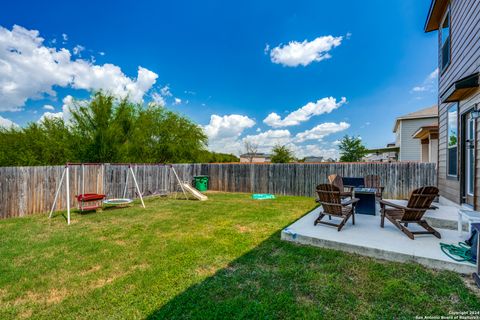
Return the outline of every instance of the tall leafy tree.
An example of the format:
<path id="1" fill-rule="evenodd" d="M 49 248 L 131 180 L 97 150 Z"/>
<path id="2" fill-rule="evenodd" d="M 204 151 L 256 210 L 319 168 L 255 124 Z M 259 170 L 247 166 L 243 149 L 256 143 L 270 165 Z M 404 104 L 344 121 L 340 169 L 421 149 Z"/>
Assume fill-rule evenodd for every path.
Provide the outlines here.
<path id="1" fill-rule="evenodd" d="M 340 154 L 340 162 L 359 162 L 367 154 L 367 150 L 365 146 L 364 146 L 360 137 L 351 136 L 345 135 L 340 142 L 339 146 Z"/>
<path id="2" fill-rule="evenodd" d="M 206 150 L 207 138 L 201 127 L 184 116 L 156 105 L 147 106 L 131 103 L 126 99 L 120 100 L 100 92 L 93 95 L 89 102 L 76 102 L 71 111 L 71 119 L 66 123 L 61 119 L 46 119 L 39 123 L 32 123 L 23 128 L 0 129 L 0 166 L 39 165 L 51 165 L 74 161 L 95 162 L 199 162 L 205 159 L 212 161 L 223 160 L 232 161 L 232 157 L 221 157 Z"/>
<path id="3" fill-rule="evenodd" d="M 116 107 L 114 97 L 99 92 L 94 95 L 90 103 L 86 104 L 77 104 L 72 111 L 72 128 L 75 133 L 80 139 L 81 161 L 98 162 L 116 162 L 121 161 L 121 149 L 128 139 L 134 124 L 134 106 L 129 104 L 127 100 L 122 100 Z"/>
<path id="4" fill-rule="evenodd" d="M 272 149 L 272 153 L 271 162 L 274 163 L 288 163 L 294 160 L 294 156 L 293 153 L 287 146 L 283 145 L 277 145 Z"/>
<path id="5" fill-rule="evenodd" d="M 61 164 L 70 161 L 77 161 L 77 154 L 76 139 L 74 135 L 64 123 L 62 119 L 45 119 L 40 123 L 31 123 L 24 128 L 16 128 L 4 129 L 0 128 L 0 166 L 6 166 L 38 165 L 53 164 Z"/>
<path id="6" fill-rule="evenodd" d="M 240 160 L 237 156 L 230 154 L 211 152 L 207 151 L 199 158 L 200 162 L 207 163 L 215 163 L 234 162 L 239 162 Z"/>
<path id="7" fill-rule="evenodd" d="M 128 145 L 128 158 L 132 161 L 138 161 L 155 162 L 195 162 L 205 149 L 207 138 L 201 127 L 200 127 L 187 118 L 157 105 L 150 105 L 148 108 L 139 110 L 131 140 Z"/>

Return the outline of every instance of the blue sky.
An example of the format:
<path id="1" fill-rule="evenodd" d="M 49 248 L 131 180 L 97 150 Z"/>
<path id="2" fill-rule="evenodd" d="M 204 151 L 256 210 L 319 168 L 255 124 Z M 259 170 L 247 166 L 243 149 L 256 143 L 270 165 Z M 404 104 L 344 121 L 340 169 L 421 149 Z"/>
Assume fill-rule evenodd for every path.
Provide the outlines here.
<path id="1" fill-rule="evenodd" d="M 88 98 L 88 88 L 123 91 L 111 84 L 121 83 L 124 89 L 132 86 L 144 101 L 163 100 L 168 107 L 186 115 L 205 128 L 211 139 L 211 147 L 217 151 L 240 153 L 245 138 L 258 143 L 265 152 L 275 143 L 287 143 L 300 155 L 334 155 L 335 142 L 345 134 L 360 135 L 368 147 L 380 147 L 394 140 L 392 129 L 395 117 L 436 103 L 436 80 L 433 74 L 437 64 L 436 33 L 426 34 L 422 30 L 431 0 L 351 1 L 244 1 L 235 3 L 223 1 L 138 1 L 48 1 L 49 5 L 36 1 L 20 1 L 4 3 L 0 12 L 0 23 L 4 45 L 0 47 L 0 88 L 4 97 L 0 99 L 0 116 L 21 125 L 38 120 L 44 112 L 61 113 L 67 94 L 79 99 Z M 36 53 L 19 55 L 15 59 L 28 59 L 24 61 L 11 60 L 11 46 L 25 37 L 26 30 L 37 30 L 39 34 L 26 36 L 33 42 L 40 37 L 45 40 L 34 45 L 61 52 L 61 48 L 68 49 L 70 57 L 61 70 L 52 71 L 76 79 L 69 82 L 43 66 Z M 264 121 L 270 113 L 275 113 L 281 118 L 278 122 Z M 307 107 L 289 117 L 295 121 L 285 122 L 285 117 L 303 106 Z M 136 81 L 139 66 L 145 68 L 141 73 L 142 81 Z M 31 50 L 30 43 L 25 43 L 24 51 Z M 14 24 L 25 28 L 13 30 Z M 321 100 L 330 96 L 336 100 Z"/>

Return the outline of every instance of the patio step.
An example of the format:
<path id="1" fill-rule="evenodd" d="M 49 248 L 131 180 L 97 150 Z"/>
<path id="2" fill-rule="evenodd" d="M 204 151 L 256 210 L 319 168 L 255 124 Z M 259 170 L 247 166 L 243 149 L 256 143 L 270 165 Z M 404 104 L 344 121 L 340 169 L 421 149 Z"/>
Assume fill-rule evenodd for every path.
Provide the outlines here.
<path id="1" fill-rule="evenodd" d="M 443 206 L 438 206 L 438 209 L 432 210 L 427 211 L 424 217 L 430 225 L 434 227 L 434 228 L 438 228 L 450 230 L 458 230 L 458 212 L 459 208 L 452 206 L 447 206 L 441 205 Z M 462 225 L 463 231 L 468 232 L 468 223 L 464 221 Z"/>
<path id="2" fill-rule="evenodd" d="M 433 215 L 425 216 L 425 219 L 432 227 L 450 230 L 457 230 L 458 226 L 458 224 L 457 220 L 454 220 L 442 218 L 438 218 Z M 468 231 L 468 224 L 464 222 L 462 226 L 464 231 Z"/>
<path id="3" fill-rule="evenodd" d="M 451 230 L 457 230 L 458 213 L 459 207 L 441 204 L 441 203 L 436 202 L 432 204 L 438 209 L 434 210 L 429 210 L 425 213 L 424 217 L 427 221 L 432 227 L 437 228 Z M 406 205 L 407 201 L 401 200 L 387 200 L 389 201 L 403 205 Z M 466 231 L 468 230 L 468 224 L 464 222 L 463 225 L 463 230 Z M 378 205 L 377 211 L 377 215 L 380 215 L 380 209 Z"/>

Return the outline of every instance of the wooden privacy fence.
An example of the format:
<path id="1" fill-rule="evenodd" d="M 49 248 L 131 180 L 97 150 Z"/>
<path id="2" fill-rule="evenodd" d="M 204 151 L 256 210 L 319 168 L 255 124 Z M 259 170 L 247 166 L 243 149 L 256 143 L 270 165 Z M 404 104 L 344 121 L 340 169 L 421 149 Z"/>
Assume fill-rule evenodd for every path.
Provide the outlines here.
<path id="1" fill-rule="evenodd" d="M 314 196 L 315 185 L 327 182 L 328 175 L 333 174 L 349 177 L 362 177 L 369 174 L 379 175 L 385 188 L 385 198 L 405 199 L 414 188 L 426 185 L 437 185 L 435 163 L 411 163 L 365 163 L 297 164 L 176 164 L 174 167 L 182 181 L 191 181 L 195 175 L 209 175 L 209 190 L 232 192 L 265 193 L 288 195 Z M 0 218 L 20 216 L 49 211 L 53 202 L 54 197 L 64 166 L 40 166 L 36 167 L 0 167 Z M 70 191 L 71 207 L 77 206 L 74 195 L 82 193 L 104 193 L 108 198 L 123 197 L 127 170 L 127 165 L 100 164 L 84 166 L 84 190 L 82 190 L 82 167 L 73 165 L 70 169 Z M 157 165 L 135 165 L 134 170 L 142 194 L 146 196 L 161 193 L 169 193 L 176 190 L 176 181 L 169 166 Z M 58 198 L 57 210 L 66 209 L 66 196 L 64 188 Z M 133 198 L 137 197 L 130 179 L 127 197 Z"/>
<path id="2" fill-rule="evenodd" d="M 384 194 L 385 198 L 404 199 L 408 198 L 410 192 L 417 187 L 428 185 L 437 186 L 435 163 L 398 162 L 396 163 L 352 163 L 278 164 L 210 164 L 201 166 L 201 173 L 210 176 L 209 188 L 213 190 L 232 192 L 268 193 L 287 195 L 315 196 L 315 186 L 322 183 L 328 183 L 328 176 L 333 173 L 345 177 L 363 177 L 372 174 L 380 176 L 382 184 L 385 188 Z"/>
<path id="3" fill-rule="evenodd" d="M 0 218 L 14 217 L 49 211 L 53 203 L 55 194 L 65 166 L 38 166 L 34 167 L 0 167 Z M 124 190 L 128 166 L 122 165 L 99 164 L 83 166 L 84 173 L 83 178 L 84 184 L 82 184 L 82 166 L 76 166 L 70 166 L 70 202 L 72 208 L 77 205 L 75 195 L 83 193 L 95 193 L 106 194 L 107 198 L 122 198 Z M 134 165 L 134 171 L 142 194 L 146 196 L 161 193 L 168 193 L 174 191 L 177 186 L 172 172 L 169 166 L 161 165 Z M 180 180 L 191 181 L 194 175 L 199 174 L 200 165 L 191 164 L 187 165 L 177 165 Z M 56 206 L 56 210 L 67 210 L 65 185 L 63 185 Z M 130 175 L 126 197 L 136 198 L 133 181 Z"/>

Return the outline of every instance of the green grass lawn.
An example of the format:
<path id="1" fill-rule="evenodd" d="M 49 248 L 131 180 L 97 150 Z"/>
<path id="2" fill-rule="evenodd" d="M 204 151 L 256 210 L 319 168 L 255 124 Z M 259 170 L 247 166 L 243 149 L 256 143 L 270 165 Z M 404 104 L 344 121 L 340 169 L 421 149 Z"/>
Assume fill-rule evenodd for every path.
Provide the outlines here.
<path id="1" fill-rule="evenodd" d="M 331 250 L 302 246 L 280 241 L 280 230 L 313 208 L 313 199 L 298 197 L 281 197 L 272 201 L 252 201 L 247 194 L 223 194 L 211 193 L 207 202 L 166 199 L 153 199 L 146 201 L 147 208 L 135 207 L 83 215 L 72 215 L 72 225 L 68 226 L 60 215 L 50 220 L 44 215 L 0 221 L 0 319 L 19 318 L 81 318 L 85 319 L 180 318 L 290 318 L 408 318 L 417 315 L 447 315 L 449 311 L 480 310 L 480 299 L 465 287 L 462 277 L 453 273 L 428 270 L 418 265 L 386 262 Z"/>

